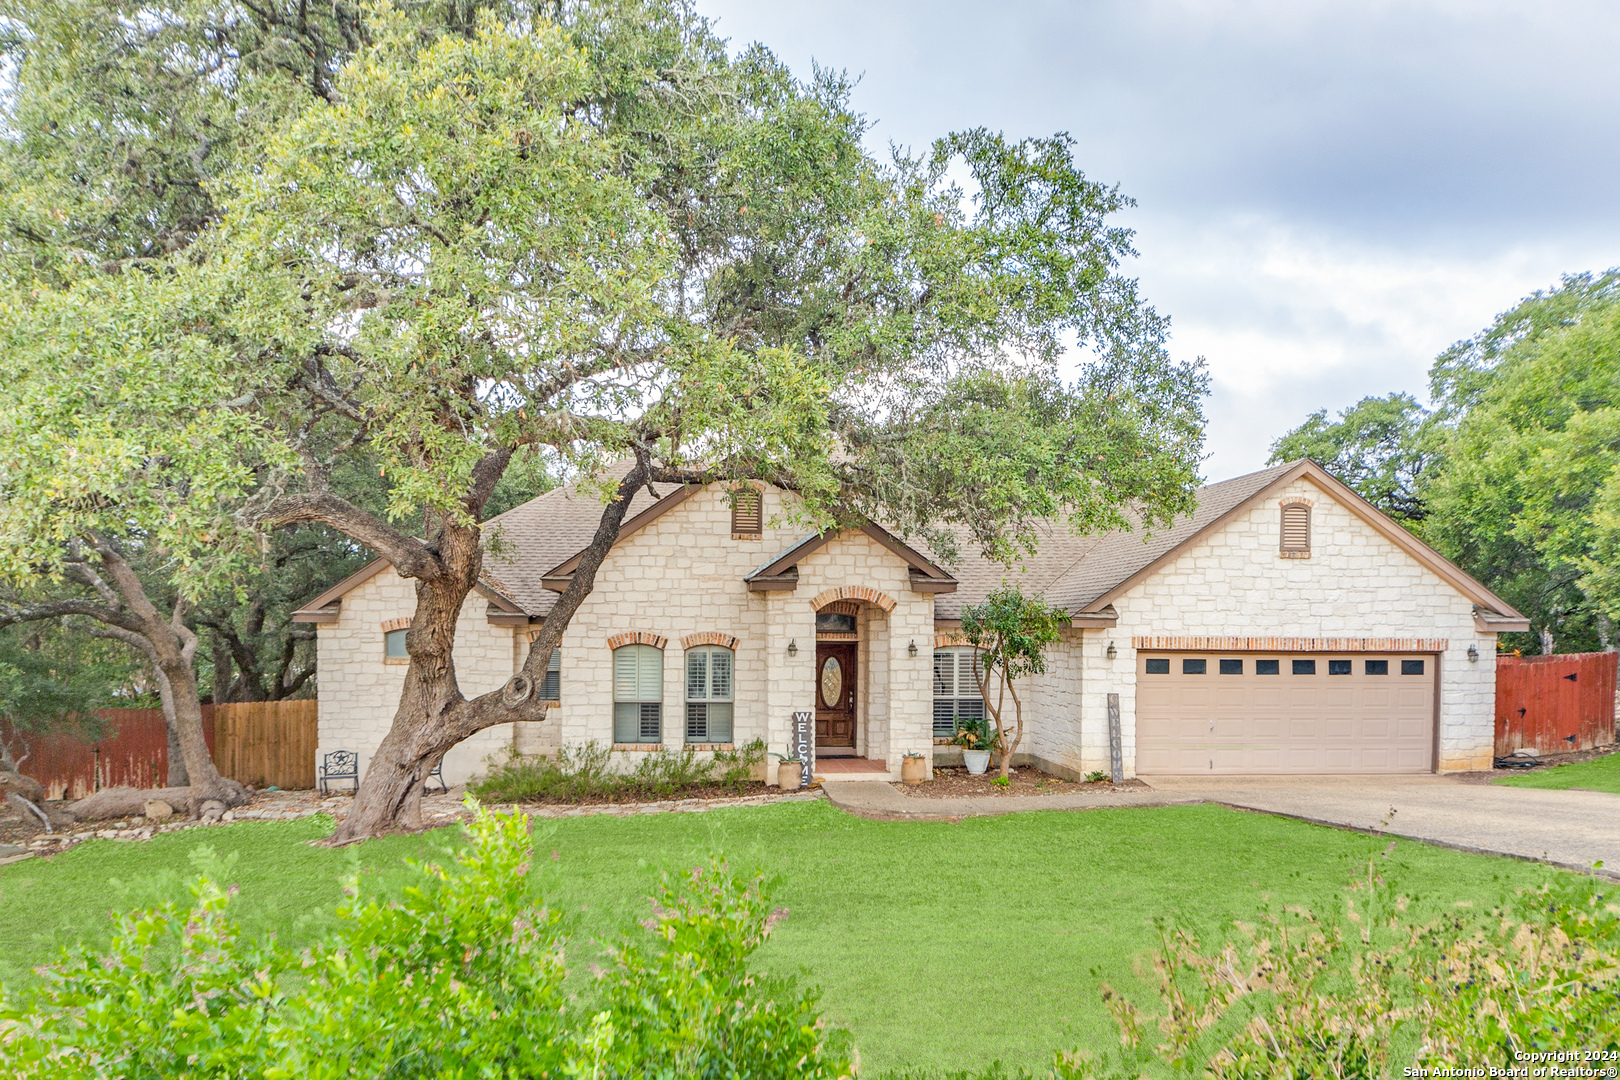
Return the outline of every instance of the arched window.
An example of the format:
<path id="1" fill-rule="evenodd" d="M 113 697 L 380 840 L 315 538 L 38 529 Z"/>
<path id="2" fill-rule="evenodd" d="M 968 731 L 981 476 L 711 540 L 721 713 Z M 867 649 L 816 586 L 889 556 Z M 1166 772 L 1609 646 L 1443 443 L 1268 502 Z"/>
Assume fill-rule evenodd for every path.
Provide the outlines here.
<path id="1" fill-rule="evenodd" d="M 1302 502 L 1284 503 L 1281 509 L 1280 542 L 1280 552 L 1284 557 L 1309 558 L 1311 550 L 1311 506 Z"/>
<path id="2" fill-rule="evenodd" d="M 685 731 L 686 741 L 700 743 L 729 743 L 733 740 L 734 656 L 732 650 L 717 645 L 690 649 L 686 653 L 686 694 Z"/>
<path id="3" fill-rule="evenodd" d="M 985 712 L 975 673 L 978 651 L 970 647 L 936 649 L 934 653 L 934 697 L 933 734 L 937 737 L 950 737 L 956 734 L 958 721 L 970 719 L 984 720 Z"/>
<path id="4" fill-rule="evenodd" d="M 658 743 L 662 742 L 661 709 L 663 681 L 663 653 L 661 649 L 646 644 L 632 644 L 615 649 L 613 653 L 614 723 L 614 743 Z"/>

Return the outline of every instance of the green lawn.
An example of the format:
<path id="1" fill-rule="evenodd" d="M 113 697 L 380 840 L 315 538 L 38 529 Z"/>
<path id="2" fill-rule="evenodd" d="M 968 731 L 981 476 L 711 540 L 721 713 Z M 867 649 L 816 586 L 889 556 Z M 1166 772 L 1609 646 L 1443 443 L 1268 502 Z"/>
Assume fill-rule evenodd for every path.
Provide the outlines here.
<path id="1" fill-rule="evenodd" d="M 685 869 L 713 850 L 779 877 L 775 898 L 792 912 L 760 954 L 761 964 L 778 971 L 801 971 L 824 988 L 828 1015 L 854 1030 L 869 1074 L 900 1065 L 980 1067 L 995 1058 L 1037 1067 L 1058 1047 L 1113 1048 L 1113 1030 L 1095 991 L 1099 977 L 1149 997 L 1131 973 L 1154 945 L 1154 916 L 1179 917 L 1207 930 L 1253 917 L 1263 904 L 1335 907 L 1343 884 L 1385 843 L 1366 836 L 1211 806 L 1016 815 L 948 823 L 878 823 L 846 815 L 823 801 L 693 814 L 572 818 L 537 828 L 536 882 L 577 918 L 578 941 L 627 927 L 647 913 L 645 894 L 660 869 Z M 240 885 L 239 916 L 246 926 L 300 939 L 316 933 L 340 893 L 340 876 L 359 871 L 368 888 L 396 889 L 407 875 L 401 858 L 444 848 L 453 832 L 391 838 L 337 851 L 307 845 L 329 826 L 322 819 L 283 823 L 251 823 L 163 836 L 143 845 L 93 841 L 50 861 L 30 860 L 0 869 L 0 978 L 10 983 L 73 939 L 105 940 L 108 910 L 182 893 L 193 850 L 205 841 L 233 865 L 225 876 Z M 1423 906 L 1488 905 L 1554 872 L 1528 864 L 1399 841 L 1388 861 Z M 584 947 L 570 958 L 577 968 L 590 959 Z"/>
<path id="2" fill-rule="evenodd" d="M 1587 761 L 1539 769 L 1495 780 L 1497 784 L 1520 787 L 1550 789 L 1581 789 L 1620 794 L 1620 751 Z"/>

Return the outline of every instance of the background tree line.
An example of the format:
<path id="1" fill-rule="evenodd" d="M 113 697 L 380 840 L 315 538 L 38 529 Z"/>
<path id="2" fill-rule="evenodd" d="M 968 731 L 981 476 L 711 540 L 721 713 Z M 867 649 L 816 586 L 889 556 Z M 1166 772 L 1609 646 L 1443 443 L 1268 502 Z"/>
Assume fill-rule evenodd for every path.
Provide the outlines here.
<path id="1" fill-rule="evenodd" d="M 1620 271 L 1567 276 L 1556 289 L 1535 293 L 1498 317 L 1489 328 L 1441 353 L 1430 369 L 1431 410 L 1406 393 L 1365 398 L 1335 418 L 1320 410 L 1273 444 L 1272 463 L 1310 456 L 1513 604 L 1532 621 L 1528 634 L 1503 635 L 1503 644 L 1532 653 L 1592 651 L 1614 647 L 1620 612 Z"/>

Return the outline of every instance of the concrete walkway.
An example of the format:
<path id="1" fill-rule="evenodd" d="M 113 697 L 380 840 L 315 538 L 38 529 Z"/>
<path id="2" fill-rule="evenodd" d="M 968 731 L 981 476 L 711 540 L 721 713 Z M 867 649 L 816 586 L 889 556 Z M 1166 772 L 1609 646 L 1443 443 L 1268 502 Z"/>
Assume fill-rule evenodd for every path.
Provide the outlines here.
<path id="1" fill-rule="evenodd" d="M 1151 790 L 1035 796 L 938 799 L 905 795 L 887 782 L 826 784 L 828 799 L 849 812 L 880 820 L 945 820 L 1028 811 L 1183 805 L 1209 802 L 1281 815 L 1330 826 L 1382 831 L 1466 851 L 1512 856 L 1589 872 L 1600 859 L 1604 876 L 1620 877 L 1620 796 L 1586 791 L 1560 791 L 1507 787 L 1431 775 L 1427 776 L 1191 777 L 1159 777 L 1151 780 Z"/>

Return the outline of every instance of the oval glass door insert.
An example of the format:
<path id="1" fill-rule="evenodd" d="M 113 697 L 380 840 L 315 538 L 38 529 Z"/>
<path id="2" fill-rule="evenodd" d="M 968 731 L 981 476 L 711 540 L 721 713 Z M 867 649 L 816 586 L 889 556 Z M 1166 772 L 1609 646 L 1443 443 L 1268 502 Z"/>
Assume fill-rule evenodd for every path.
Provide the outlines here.
<path id="1" fill-rule="evenodd" d="M 828 656 L 821 669 L 820 686 L 824 707 L 831 709 L 838 708 L 840 704 L 842 684 L 841 666 L 837 658 Z"/>

